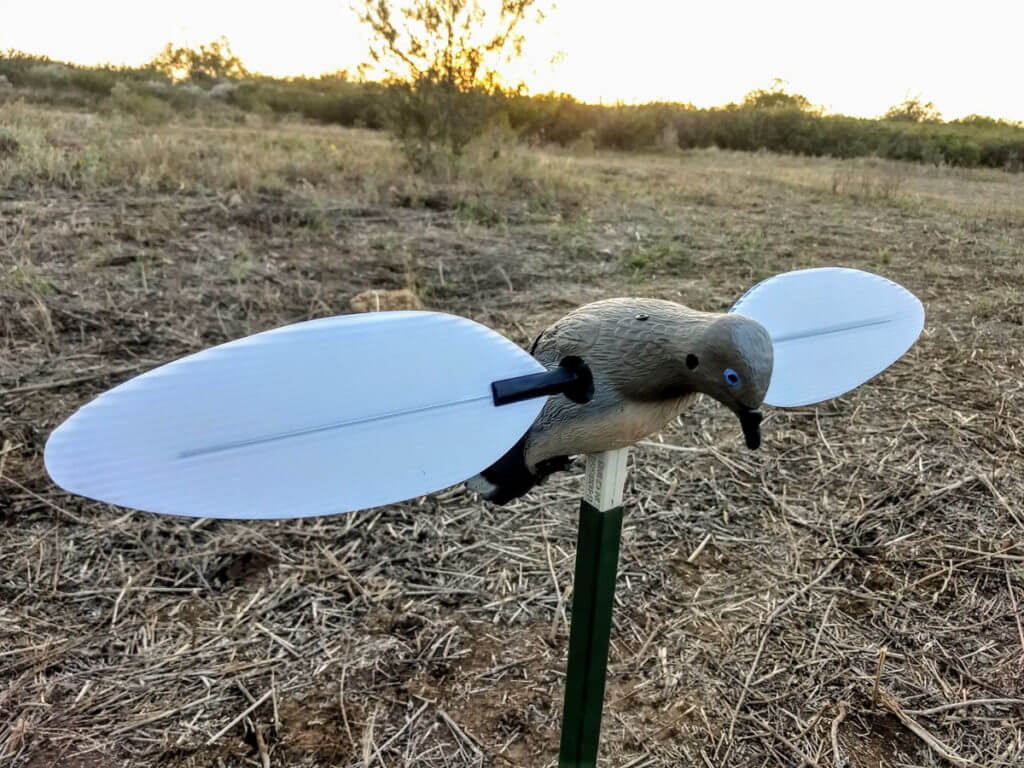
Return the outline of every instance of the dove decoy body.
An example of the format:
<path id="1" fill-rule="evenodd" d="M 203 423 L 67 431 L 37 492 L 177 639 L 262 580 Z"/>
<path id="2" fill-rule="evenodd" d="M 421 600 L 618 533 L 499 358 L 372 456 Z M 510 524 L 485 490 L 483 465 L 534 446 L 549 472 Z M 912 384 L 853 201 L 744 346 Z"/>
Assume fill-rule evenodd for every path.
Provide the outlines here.
<path id="1" fill-rule="evenodd" d="M 568 468 L 573 456 L 623 448 L 661 429 L 704 393 L 731 409 L 739 417 L 747 445 L 756 449 L 760 443 L 761 405 L 769 385 L 773 362 L 772 342 L 766 329 L 759 322 L 741 315 L 700 312 L 670 301 L 621 297 L 597 302 L 578 308 L 542 332 L 530 351 L 542 365 L 552 369 L 571 356 L 581 358 L 592 372 L 594 392 L 591 401 L 579 404 L 561 395 L 550 398 L 527 433 L 501 459 L 466 483 L 470 489 L 501 505 L 524 494 L 551 473 Z"/>

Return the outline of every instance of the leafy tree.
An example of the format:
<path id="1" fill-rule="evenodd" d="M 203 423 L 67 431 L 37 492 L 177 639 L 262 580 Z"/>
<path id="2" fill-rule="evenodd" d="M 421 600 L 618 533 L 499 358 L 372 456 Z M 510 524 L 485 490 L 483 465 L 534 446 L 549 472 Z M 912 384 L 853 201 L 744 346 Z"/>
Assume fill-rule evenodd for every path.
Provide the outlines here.
<path id="1" fill-rule="evenodd" d="M 360 21 L 371 29 L 370 58 L 392 87 L 391 126 L 414 167 L 423 171 L 444 159 L 451 169 L 470 141 L 483 132 L 496 115 L 504 89 L 496 67 L 521 56 L 525 37 L 521 29 L 532 14 L 538 22 L 544 14 L 537 6 L 547 0 L 497 0 L 486 5 L 478 0 L 363 0 L 356 8 Z"/>
<path id="2" fill-rule="evenodd" d="M 176 46 L 170 43 L 150 62 L 149 66 L 175 79 L 187 78 L 199 84 L 210 84 L 219 80 L 231 78 L 244 78 L 250 75 L 239 58 L 231 51 L 229 40 L 223 37 L 195 48 Z"/>
<path id="3" fill-rule="evenodd" d="M 941 115 L 932 102 L 923 102 L 920 94 L 911 98 L 908 93 L 903 102 L 889 108 L 882 119 L 899 122 L 941 122 Z"/>

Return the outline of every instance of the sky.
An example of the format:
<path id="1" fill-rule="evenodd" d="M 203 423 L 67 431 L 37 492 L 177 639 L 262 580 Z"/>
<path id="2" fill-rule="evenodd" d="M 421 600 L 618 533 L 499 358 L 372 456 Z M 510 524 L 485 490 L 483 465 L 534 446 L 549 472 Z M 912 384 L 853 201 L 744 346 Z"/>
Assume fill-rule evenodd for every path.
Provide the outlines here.
<path id="1" fill-rule="evenodd" d="M 590 102 L 672 100 L 708 107 L 741 100 L 748 91 L 769 86 L 775 77 L 787 81 L 787 91 L 801 93 L 830 111 L 872 118 L 910 95 L 934 102 L 947 120 L 973 113 L 1024 121 L 1024 58 L 1020 41 L 1024 22 L 1024 3 L 1019 0 L 974 0 L 970 3 L 941 0 L 860 0 L 856 3 L 801 0 L 702 2 L 679 0 L 560 0 L 541 27 L 530 28 L 525 58 L 510 76 L 524 79 L 532 92 L 563 91 Z M 168 42 L 198 44 L 226 35 L 234 51 L 251 70 L 279 76 L 353 70 L 366 59 L 367 37 L 350 9 L 350 0 L 290 0 L 286 3 L 251 0 L 177 0 L 173 3 L 148 3 L 141 0 L 51 0 L 47 2 L 0 0 L 0 50 L 14 48 L 78 63 L 140 64 L 152 58 Z"/>

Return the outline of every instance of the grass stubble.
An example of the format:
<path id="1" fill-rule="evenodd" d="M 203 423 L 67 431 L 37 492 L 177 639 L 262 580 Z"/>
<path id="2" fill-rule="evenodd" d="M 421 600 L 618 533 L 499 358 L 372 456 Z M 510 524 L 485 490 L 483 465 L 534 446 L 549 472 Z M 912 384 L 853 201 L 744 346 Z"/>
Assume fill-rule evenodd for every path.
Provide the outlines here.
<path id="1" fill-rule="evenodd" d="M 455 766 L 556 764 L 580 473 L 561 475 L 509 508 L 489 508 L 459 487 L 399 505 L 328 518 L 250 523 L 158 517 L 65 495 L 49 482 L 41 461 L 46 434 L 81 404 L 135 373 L 210 345 L 283 324 L 343 312 L 363 290 L 412 289 L 428 307 L 472 317 L 526 345 L 544 325 L 584 302 L 615 295 L 655 296 L 722 311 L 757 279 L 800 266 L 845 265 L 877 271 L 908 286 L 928 307 L 925 333 L 906 357 L 869 385 L 822 406 L 770 411 L 761 452 L 745 450 L 732 417 L 706 402 L 633 451 L 602 738 L 603 764 L 623 766 L 1013 766 L 1024 762 L 1024 476 L 1021 455 L 1024 298 L 1024 178 L 999 172 L 707 151 L 640 155 L 538 150 L 492 136 L 475 147 L 455 179 L 415 178 L 380 134 L 287 121 L 180 119 L 161 125 L 9 102 L 2 119 L 20 146 L 0 159 L 0 764 L 15 766 Z"/>

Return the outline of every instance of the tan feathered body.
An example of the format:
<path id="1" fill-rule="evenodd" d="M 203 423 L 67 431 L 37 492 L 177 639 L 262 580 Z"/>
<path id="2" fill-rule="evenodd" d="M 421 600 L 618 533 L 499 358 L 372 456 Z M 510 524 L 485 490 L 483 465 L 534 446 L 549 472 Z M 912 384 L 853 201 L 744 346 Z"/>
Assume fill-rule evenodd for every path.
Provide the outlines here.
<path id="1" fill-rule="evenodd" d="M 567 457 L 622 448 L 658 431 L 692 404 L 699 392 L 707 393 L 734 409 L 759 407 L 771 372 L 771 342 L 766 331 L 754 321 L 740 316 L 700 312 L 669 301 L 620 297 L 582 306 L 549 327 L 536 340 L 531 352 L 549 370 L 571 355 L 582 359 L 593 373 L 594 397 L 584 405 L 562 396 L 552 396 L 520 443 L 488 470 L 468 482 L 470 488 L 500 503 L 522 494 L 549 473 L 568 467 Z M 725 366 L 730 364 L 751 380 L 732 391 L 720 379 Z"/>
<path id="2" fill-rule="evenodd" d="M 538 462 L 553 457 L 600 452 L 625 447 L 662 429 L 694 402 L 698 393 L 684 389 L 681 373 L 687 352 L 681 350 L 680 339 L 690 338 L 714 316 L 691 310 L 681 314 L 679 304 L 651 299 L 610 299 L 581 307 L 544 331 L 537 339 L 531 353 L 548 369 L 556 366 L 568 355 L 578 356 L 586 362 L 594 377 L 594 398 L 589 404 L 577 404 L 563 397 L 550 398 L 528 434 L 526 445 L 526 463 L 532 470 Z"/>

